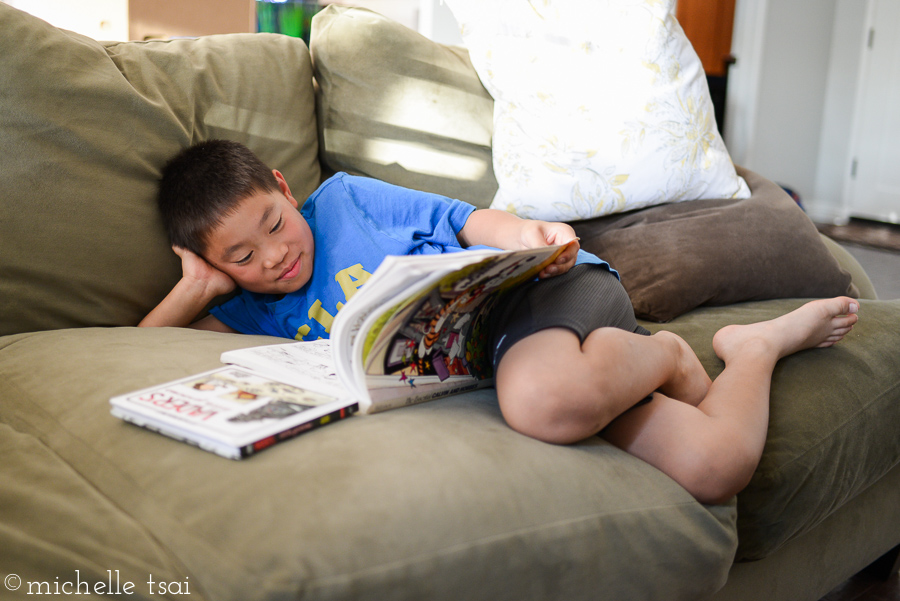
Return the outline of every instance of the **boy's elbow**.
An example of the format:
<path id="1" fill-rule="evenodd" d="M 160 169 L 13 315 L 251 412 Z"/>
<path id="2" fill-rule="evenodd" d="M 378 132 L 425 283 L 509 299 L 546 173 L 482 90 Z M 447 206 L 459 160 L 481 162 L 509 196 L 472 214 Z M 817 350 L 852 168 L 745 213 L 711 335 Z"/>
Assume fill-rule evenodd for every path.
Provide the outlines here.
<path id="1" fill-rule="evenodd" d="M 163 327 L 168 325 L 164 323 L 160 323 L 158 318 L 152 313 L 144 317 L 137 325 L 137 327 L 149 328 L 150 327 Z"/>

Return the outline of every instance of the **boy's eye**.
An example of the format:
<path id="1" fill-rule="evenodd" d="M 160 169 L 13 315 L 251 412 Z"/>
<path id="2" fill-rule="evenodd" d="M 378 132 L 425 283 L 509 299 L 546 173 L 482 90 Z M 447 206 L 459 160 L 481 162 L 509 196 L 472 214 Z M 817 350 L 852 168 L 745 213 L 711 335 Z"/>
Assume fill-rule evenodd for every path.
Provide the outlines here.
<path id="1" fill-rule="evenodd" d="M 270 234 L 275 232 L 279 230 L 282 224 L 283 220 L 283 216 L 280 216 L 277 222 L 270 231 Z"/>
<path id="2" fill-rule="evenodd" d="M 243 265 L 249 263 L 251 258 L 252 258 L 252 253 L 253 252 L 249 253 L 245 256 L 234 262 L 239 265 Z"/>

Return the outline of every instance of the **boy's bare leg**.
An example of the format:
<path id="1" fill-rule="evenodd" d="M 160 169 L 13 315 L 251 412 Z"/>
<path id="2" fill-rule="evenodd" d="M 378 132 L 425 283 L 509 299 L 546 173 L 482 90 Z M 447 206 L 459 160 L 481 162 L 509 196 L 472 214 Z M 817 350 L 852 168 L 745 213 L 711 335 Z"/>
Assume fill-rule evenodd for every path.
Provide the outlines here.
<path id="1" fill-rule="evenodd" d="M 663 388 L 679 370 L 671 366 L 684 358 L 683 353 L 673 352 L 668 339 L 597 330 L 586 340 L 580 357 L 570 353 L 571 347 L 563 334 L 576 335 L 563 330 L 545 330 L 518 342 L 503 358 L 497 376 L 498 397 L 505 417 L 513 428 L 542 440 L 565 443 L 589 436 L 613 421 L 602 434 L 606 439 L 663 471 L 703 502 L 724 502 L 747 484 L 761 456 L 767 430 L 769 390 L 772 371 L 778 359 L 806 348 L 829 346 L 842 338 L 856 321 L 856 301 L 843 297 L 812 302 L 776 320 L 744 326 L 729 326 L 716 333 L 712 347 L 727 366 L 697 405 L 655 391 L 652 402 L 625 411 L 641 398 L 644 389 L 661 380 Z M 534 385 L 549 373 L 554 391 Z M 549 371 L 540 371 L 540 361 L 531 361 L 535 352 L 546 361 Z M 604 344 L 589 345 L 591 338 Z M 559 351 L 547 344 L 557 343 Z"/>
<path id="2" fill-rule="evenodd" d="M 497 369 L 496 384 L 500 406 L 506 420 L 513 429 L 546 442 L 564 444 L 576 442 L 594 435 L 618 416 L 658 389 L 693 405 L 699 404 L 706 395 L 711 382 L 692 350 L 679 336 L 666 332 L 645 336 L 614 328 L 603 328 L 593 331 L 582 344 L 575 332 L 562 328 L 554 328 L 539 331 L 519 341 L 508 350 Z"/>

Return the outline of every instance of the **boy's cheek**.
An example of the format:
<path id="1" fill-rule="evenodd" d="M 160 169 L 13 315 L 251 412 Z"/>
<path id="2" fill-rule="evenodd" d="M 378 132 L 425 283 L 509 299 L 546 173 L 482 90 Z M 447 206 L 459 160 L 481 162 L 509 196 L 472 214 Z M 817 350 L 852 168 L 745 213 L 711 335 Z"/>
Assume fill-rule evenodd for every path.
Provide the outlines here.
<path id="1" fill-rule="evenodd" d="M 224 273 L 230 277 L 235 282 L 237 286 L 243 289 L 252 289 L 254 286 L 254 280 L 247 275 L 243 270 L 227 268 L 228 267 L 219 269 Z"/>

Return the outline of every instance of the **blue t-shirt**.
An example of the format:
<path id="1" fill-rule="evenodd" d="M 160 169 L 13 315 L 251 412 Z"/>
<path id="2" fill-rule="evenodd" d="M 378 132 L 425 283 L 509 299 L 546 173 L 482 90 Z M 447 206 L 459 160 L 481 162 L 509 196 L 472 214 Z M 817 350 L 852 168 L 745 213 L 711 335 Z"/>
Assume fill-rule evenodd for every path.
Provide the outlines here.
<path id="1" fill-rule="evenodd" d="M 456 237 L 475 208 L 467 203 L 438 195 L 403 188 L 373 179 L 338 173 L 326 181 L 306 201 L 300 210 L 313 233 L 314 257 L 311 279 L 301 289 L 282 297 L 244 291 L 211 311 L 216 318 L 237 331 L 248 334 L 264 334 L 300 340 L 312 340 L 328 337 L 336 314 L 388 255 L 434 254 L 463 251 Z M 578 261 L 608 265 L 590 253 L 579 251 Z"/>

